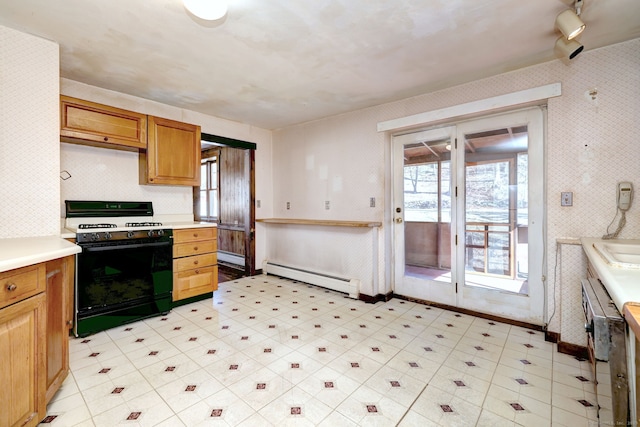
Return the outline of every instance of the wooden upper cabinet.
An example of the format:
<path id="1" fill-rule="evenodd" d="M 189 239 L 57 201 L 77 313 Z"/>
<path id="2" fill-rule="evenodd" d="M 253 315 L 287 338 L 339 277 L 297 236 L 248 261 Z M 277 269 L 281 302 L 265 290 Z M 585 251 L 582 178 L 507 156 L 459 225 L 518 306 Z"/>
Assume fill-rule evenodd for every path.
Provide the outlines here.
<path id="1" fill-rule="evenodd" d="M 147 115 L 120 109 L 100 104 L 61 95 L 61 124 L 60 135 L 61 141 L 66 142 L 136 151 L 147 147 Z"/>
<path id="2" fill-rule="evenodd" d="M 195 186 L 200 185 L 201 133 L 199 126 L 156 117 L 148 116 L 148 143 L 146 153 L 141 152 L 140 159 L 140 184 L 182 185 Z"/>

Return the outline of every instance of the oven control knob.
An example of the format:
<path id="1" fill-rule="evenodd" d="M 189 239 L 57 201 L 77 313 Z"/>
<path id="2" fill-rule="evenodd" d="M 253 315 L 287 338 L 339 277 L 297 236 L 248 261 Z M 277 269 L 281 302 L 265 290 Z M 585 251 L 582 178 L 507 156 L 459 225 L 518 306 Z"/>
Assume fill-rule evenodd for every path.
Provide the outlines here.
<path id="1" fill-rule="evenodd" d="M 127 236 L 128 238 L 132 238 L 134 237 L 134 233 L 133 231 L 129 231 L 128 233 L 127 231 Z"/>
<path id="2" fill-rule="evenodd" d="M 149 230 L 147 234 L 148 234 L 149 237 L 153 237 L 154 236 L 154 232 L 153 230 Z"/>
<path id="3" fill-rule="evenodd" d="M 104 237 L 105 240 L 108 240 L 112 238 L 112 234 L 109 232 L 105 232 Z"/>
<path id="4" fill-rule="evenodd" d="M 164 230 L 158 230 L 157 233 L 158 236 L 163 236 L 164 234 Z"/>
<path id="5" fill-rule="evenodd" d="M 97 233 L 92 233 L 91 235 L 91 239 L 92 241 L 96 241 L 99 240 L 99 234 Z"/>

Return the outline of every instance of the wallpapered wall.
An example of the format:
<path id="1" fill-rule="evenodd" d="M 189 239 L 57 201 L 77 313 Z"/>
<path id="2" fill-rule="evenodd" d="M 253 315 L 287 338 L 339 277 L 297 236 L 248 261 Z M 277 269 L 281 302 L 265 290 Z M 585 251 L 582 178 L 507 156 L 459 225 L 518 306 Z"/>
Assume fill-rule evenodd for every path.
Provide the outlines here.
<path id="1" fill-rule="evenodd" d="M 639 166 L 640 144 L 636 141 L 640 127 L 640 39 L 584 53 L 568 66 L 558 60 L 404 100 L 275 131 L 273 143 L 273 166 L 274 212 L 276 216 L 384 221 L 385 238 L 380 240 L 380 252 L 386 256 L 387 263 L 380 266 L 380 287 L 375 293 L 390 292 L 391 228 L 389 211 L 385 213 L 385 185 L 389 180 L 385 151 L 390 143 L 390 135 L 376 132 L 376 123 L 383 121 L 558 82 L 562 83 L 562 97 L 549 99 L 546 148 L 547 278 L 549 315 L 556 309 L 549 330 L 562 333 L 562 341 L 583 344 L 585 335 L 582 329 L 579 282 L 576 278 L 584 268 L 582 252 L 568 248 L 561 262 L 567 273 L 555 278 L 556 239 L 562 237 L 598 236 L 603 234 L 615 214 L 616 186 L 618 181 L 633 181 L 640 192 Z M 621 238 L 640 237 L 640 207 L 637 202 L 628 213 L 626 226 Z M 560 207 L 560 191 L 573 191 L 575 204 L 571 207 Z M 280 261 L 286 262 L 286 241 L 279 250 Z M 324 257 L 308 245 L 307 256 Z M 326 270 L 341 269 L 326 258 Z M 369 197 L 376 197 L 376 208 L 369 208 Z M 324 210 L 325 200 L 330 200 L 331 210 Z M 598 91 L 594 101 L 589 93 L 594 89 Z M 298 248 L 292 258 L 302 258 Z"/>
<path id="2" fill-rule="evenodd" d="M 57 213 L 59 198 L 59 141 L 58 124 L 59 66 L 58 47 L 56 43 L 0 26 L 0 61 L 2 70 L 0 82 L 0 238 L 24 237 L 54 235 L 59 233 L 59 219 Z"/>

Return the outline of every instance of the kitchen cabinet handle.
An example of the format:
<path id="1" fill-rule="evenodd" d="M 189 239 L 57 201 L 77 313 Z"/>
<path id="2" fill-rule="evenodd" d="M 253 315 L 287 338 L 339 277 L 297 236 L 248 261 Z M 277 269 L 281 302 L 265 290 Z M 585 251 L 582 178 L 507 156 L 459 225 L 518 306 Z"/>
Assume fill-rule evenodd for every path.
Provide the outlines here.
<path id="1" fill-rule="evenodd" d="M 17 285 L 14 283 L 9 283 L 6 289 L 11 292 L 16 290 L 17 289 Z"/>
<path id="2" fill-rule="evenodd" d="M 105 142 L 108 141 L 109 138 L 108 137 L 104 137 L 104 140 Z"/>
<path id="3" fill-rule="evenodd" d="M 199 269 L 196 269 L 195 272 L 197 274 L 201 273 L 200 272 Z"/>
<path id="4" fill-rule="evenodd" d="M 198 265 L 199 261 L 197 260 L 195 260 L 194 263 L 194 265 Z"/>
<path id="5" fill-rule="evenodd" d="M 198 249 L 198 248 L 196 245 L 194 248 L 194 251 L 197 251 Z"/>
<path id="6" fill-rule="evenodd" d="M 194 238 L 197 238 L 198 236 L 197 232 L 196 234 L 195 232 L 193 235 Z"/>

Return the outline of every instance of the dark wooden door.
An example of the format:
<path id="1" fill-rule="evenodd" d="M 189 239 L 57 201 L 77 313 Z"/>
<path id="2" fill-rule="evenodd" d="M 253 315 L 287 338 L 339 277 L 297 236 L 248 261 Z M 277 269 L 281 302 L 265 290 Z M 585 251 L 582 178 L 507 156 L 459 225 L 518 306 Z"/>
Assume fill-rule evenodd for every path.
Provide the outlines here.
<path id="1" fill-rule="evenodd" d="M 255 206 L 255 173 L 254 169 L 255 157 L 255 150 L 226 147 L 221 147 L 218 161 L 219 181 L 218 193 L 219 201 L 218 228 L 218 250 L 224 252 L 244 258 L 244 270 L 246 275 L 255 275 Z"/>

